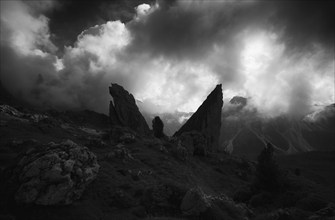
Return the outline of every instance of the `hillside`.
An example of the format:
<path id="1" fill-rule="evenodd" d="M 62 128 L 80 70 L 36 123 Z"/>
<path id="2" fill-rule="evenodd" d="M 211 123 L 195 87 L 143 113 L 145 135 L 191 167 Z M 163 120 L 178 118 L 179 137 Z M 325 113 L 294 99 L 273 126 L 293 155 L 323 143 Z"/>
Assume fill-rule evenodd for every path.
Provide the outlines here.
<path id="1" fill-rule="evenodd" d="M 19 110 L 8 105 L 1 105 L 0 112 L 1 116 L 0 127 L 1 138 L 0 145 L 1 184 L 0 215 L 1 219 L 131 219 L 278 219 L 306 219 L 312 216 L 322 218 L 334 215 L 334 199 L 331 188 L 334 184 L 334 179 L 329 178 L 333 156 L 321 154 L 315 157 L 312 152 L 310 157 L 301 156 L 303 158 L 314 158 L 316 163 L 297 162 L 300 156 L 280 157 L 278 160 L 286 176 L 285 187 L 271 191 L 256 187 L 255 182 L 257 178 L 257 166 L 255 162 L 222 152 L 211 151 L 206 144 L 200 146 L 202 135 L 196 132 L 184 133 L 179 137 L 172 138 L 167 136 L 160 139 L 150 134 L 140 134 L 125 126 L 111 124 L 108 116 L 90 111 L 40 111 L 24 108 Z M 20 168 L 31 152 L 43 152 L 50 156 L 57 152 L 48 150 L 60 147 L 73 146 L 79 148 L 77 145 L 87 146 L 86 151 L 93 153 L 100 170 L 95 174 L 88 174 L 95 178 L 86 187 L 79 199 L 68 198 L 69 204 L 55 203 L 55 198 L 63 199 L 56 191 L 52 191 L 55 182 L 46 182 L 53 185 L 48 190 L 59 197 L 49 196 L 31 203 L 23 203 L 33 195 L 24 194 L 26 200 L 18 200 L 18 192 L 26 193 L 20 185 L 28 176 Z M 50 171 L 39 171 L 50 176 L 55 171 L 53 166 Z M 74 182 L 78 181 L 76 174 L 70 174 Z M 301 175 L 294 174 L 297 167 L 301 170 Z M 29 165 L 34 167 L 38 161 L 32 158 L 34 162 Z M 326 178 L 322 181 L 317 181 L 320 176 Z M 259 148 L 258 143 L 248 142 Z M 45 191 L 40 191 L 37 195 L 44 195 Z M 38 176 L 42 182 L 44 176 Z M 205 148 L 201 152 L 198 148 Z M 317 172 L 319 176 L 312 176 Z M 63 175 L 64 169 L 59 175 Z M 49 205 L 42 201 L 48 201 Z M 60 156 L 65 153 L 61 151 Z M 114 117 L 119 117 L 117 113 Z"/>

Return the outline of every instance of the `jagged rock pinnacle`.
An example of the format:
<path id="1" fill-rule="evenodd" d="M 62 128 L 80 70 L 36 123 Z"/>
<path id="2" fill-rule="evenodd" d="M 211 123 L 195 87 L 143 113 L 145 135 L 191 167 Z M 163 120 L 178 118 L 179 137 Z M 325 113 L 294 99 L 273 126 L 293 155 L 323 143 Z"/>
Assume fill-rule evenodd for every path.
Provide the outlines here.
<path id="1" fill-rule="evenodd" d="M 147 134 L 150 130 L 143 116 L 140 112 L 136 104 L 134 97 L 120 85 L 112 83 L 109 89 L 111 95 L 113 99 L 110 103 L 109 113 L 112 126 L 113 125 L 119 125 L 128 127 L 132 129 L 140 134 Z"/>
<path id="2" fill-rule="evenodd" d="M 190 131 L 198 131 L 202 133 L 206 136 L 208 149 L 209 151 L 213 151 L 218 150 L 219 144 L 219 140 L 221 124 L 221 115 L 223 103 L 222 96 L 222 86 L 220 83 L 208 96 L 202 104 L 186 123 L 173 135 L 176 136 L 180 136 L 182 133 Z"/>

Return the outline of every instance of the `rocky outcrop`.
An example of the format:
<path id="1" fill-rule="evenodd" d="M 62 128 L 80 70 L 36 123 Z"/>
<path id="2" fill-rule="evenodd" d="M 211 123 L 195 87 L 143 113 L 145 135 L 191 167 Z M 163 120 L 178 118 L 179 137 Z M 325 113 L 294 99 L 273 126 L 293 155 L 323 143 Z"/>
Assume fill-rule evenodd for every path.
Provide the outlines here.
<path id="1" fill-rule="evenodd" d="M 253 215 L 252 211 L 244 204 L 236 204 L 232 199 L 227 196 L 223 194 L 217 195 L 211 195 L 204 193 L 199 187 L 188 190 L 181 202 L 180 209 L 185 216 L 193 217 L 192 219 L 239 219 L 249 219 L 249 217 Z"/>
<path id="2" fill-rule="evenodd" d="M 231 104 L 240 105 L 243 107 L 247 105 L 247 99 L 243 97 L 239 96 L 234 96 L 230 101 Z"/>
<path id="3" fill-rule="evenodd" d="M 10 115 L 16 117 L 22 117 L 25 115 L 16 109 L 8 105 L 0 105 L 0 112 L 1 114 L 5 114 Z"/>
<path id="4" fill-rule="evenodd" d="M 71 204 L 75 200 L 80 198 L 87 185 L 95 179 L 99 170 L 100 166 L 98 165 L 96 156 L 85 147 L 80 146 L 69 140 L 58 144 L 52 142 L 46 145 L 28 150 L 18 163 L 14 173 L 19 183 L 19 187 L 15 195 L 15 200 L 19 203 L 47 205 Z"/>
<path id="5" fill-rule="evenodd" d="M 112 101 L 110 103 L 109 114 L 112 125 L 116 125 L 129 127 L 135 131 L 140 134 L 147 134 L 150 130 L 144 118 L 140 112 L 137 106 L 134 98 L 132 94 L 127 91 L 121 86 L 117 84 L 113 84 L 109 89 L 110 93 L 112 97 Z"/>
<path id="6" fill-rule="evenodd" d="M 205 135 L 207 143 L 208 149 L 209 151 L 213 151 L 218 150 L 219 146 L 219 140 L 221 124 L 221 115 L 223 103 L 222 96 L 222 84 L 216 86 L 216 88 L 209 94 L 207 98 L 198 109 L 191 117 L 173 136 L 180 136 L 183 132 L 196 131 L 200 132 Z"/>

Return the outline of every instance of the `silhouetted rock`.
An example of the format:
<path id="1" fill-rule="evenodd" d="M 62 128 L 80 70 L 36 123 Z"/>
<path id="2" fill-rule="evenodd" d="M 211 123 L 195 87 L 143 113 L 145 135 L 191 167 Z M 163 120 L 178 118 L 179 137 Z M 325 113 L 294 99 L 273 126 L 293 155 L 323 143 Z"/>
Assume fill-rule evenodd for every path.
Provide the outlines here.
<path id="1" fill-rule="evenodd" d="M 134 98 L 132 94 L 127 91 L 121 86 L 117 84 L 113 84 L 109 89 L 110 93 L 113 99 L 110 103 L 110 107 L 109 112 L 110 118 L 112 125 L 119 125 L 128 127 L 141 134 L 149 133 L 149 128 L 144 118 L 140 112 L 137 106 Z"/>
<path id="2" fill-rule="evenodd" d="M 231 104 L 240 105 L 244 107 L 247 103 L 247 99 L 243 97 L 239 96 L 234 96 L 230 101 Z"/>
<path id="3" fill-rule="evenodd" d="M 208 150 L 211 151 L 217 150 L 219 147 L 219 140 L 221 124 L 221 115 L 223 103 L 222 96 L 222 84 L 216 86 L 216 88 L 209 94 L 207 98 L 198 109 L 191 117 L 173 136 L 180 136 L 182 133 L 190 131 L 198 131 L 202 133 L 206 136 Z"/>
<path id="4" fill-rule="evenodd" d="M 99 170 L 100 166 L 98 165 L 96 156 L 85 147 L 80 146 L 69 140 L 58 144 L 52 142 L 45 146 L 41 146 L 40 149 L 34 148 L 28 150 L 18 163 L 17 167 L 15 170 L 20 185 L 18 190 L 15 195 L 15 200 L 19 203 L 33 203 L 41 205 L 47 205 L 70 204 L 75 200 L 80 198 L 87 185 L 95 179 Z"/>
<path id="5" fill-rule="evenodd" d="M 162 121 L 159 116 L 156 116 L 152 121 L 152 126 L 154 134 L 155 137 L 160 138 L 164 137 L 165 136 L 163 131 L 164 125 Z"/>

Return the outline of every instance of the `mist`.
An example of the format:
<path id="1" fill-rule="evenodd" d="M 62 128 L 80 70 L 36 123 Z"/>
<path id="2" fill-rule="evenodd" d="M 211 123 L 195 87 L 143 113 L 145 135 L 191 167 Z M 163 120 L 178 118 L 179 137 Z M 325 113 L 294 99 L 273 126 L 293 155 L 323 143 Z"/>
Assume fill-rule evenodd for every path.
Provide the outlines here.
<path id="1" fill-rule="evenodd" d="M 52 39 L 57 38 L 50 28 L 48 14 L 52 10 L 62 10 L 62 2 L 50 1 L 46 4 L 38 5 L 20 1 L 3 1 L 1 5 L 1 83 L 14 95 L 34 105 L 46 108 L 69 109 L 89 109 L 107 114 L 110 97 L 108 87 L 111 82 L 120 84 L 135 96 L 140 103 L 141 110 L 149 114 L 181 112 L 194 112 L 214 87 L 221 82 L 223 86 L 223 96 L 226 101 L 237 95 L 247 97 L 249 105 L 257 109 L 259 113 L 265 117 L 272 117 L 284 114 L 298 117 L 312 111 L 315 104 L 324 105 L 334 103 L 334 47 L 332 39 L 334 31 L 328 15 L 334 10 L 326 3 L 318 8 L 311 3 L 306 5 L 306 13 L 297 13 L 302 7 L 295 2 L 289 10 L 286 3 L 275 2 L 193 1 L 179 1 L 169 4 L 163 1 L 137 5 L 130 21 L 108 20 L 82 30 L 77 36 L 76 41 L 69 46 L 55 44 Z"/>

